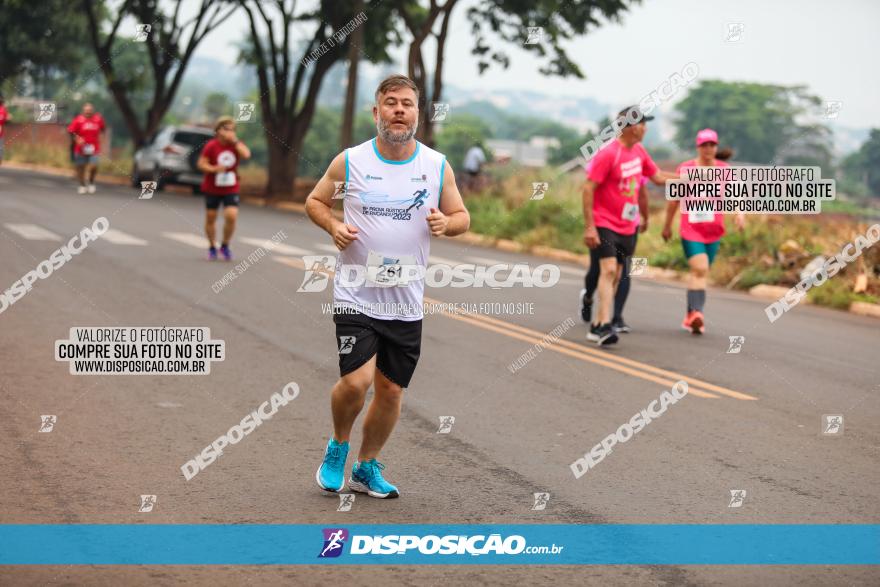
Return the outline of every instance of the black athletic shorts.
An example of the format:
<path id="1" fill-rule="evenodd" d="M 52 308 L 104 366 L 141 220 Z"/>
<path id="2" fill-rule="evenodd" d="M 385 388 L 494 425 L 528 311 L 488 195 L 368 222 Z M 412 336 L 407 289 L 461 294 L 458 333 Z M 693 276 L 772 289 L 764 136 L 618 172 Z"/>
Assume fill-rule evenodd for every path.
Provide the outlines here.
<path id="1" fill-rule="evenodd" d="M 388 379 L 404 388 L 408 387 L 420 356 L 422 321 L 379 320 L 358 312 L 341 312 L 337 310 L 333 318 L 335 324 L 341 377 L 359 368 L 377 354 L 377 367 Z"/>
<path id="2" fill-rule="evenodd" d="M 603 227 L 597 227 L 598 235 L 600 239 L 600 243 L 596 250 L 599 258 L 617 257 L 618 262 L 623 262 L 627 257 L 631 257 L 635 251 L 637 236 L 637 232 L 630 235 L 624 235 Z"/>
<path id="3" fill-rule="evenodd" d="M 237 206 L 239 205 L 239 194 L 212 195 L 210 194 L 205 194 L 206 208 L 210 210 L 217 210 L 222 202 L 224 207 Z"/>

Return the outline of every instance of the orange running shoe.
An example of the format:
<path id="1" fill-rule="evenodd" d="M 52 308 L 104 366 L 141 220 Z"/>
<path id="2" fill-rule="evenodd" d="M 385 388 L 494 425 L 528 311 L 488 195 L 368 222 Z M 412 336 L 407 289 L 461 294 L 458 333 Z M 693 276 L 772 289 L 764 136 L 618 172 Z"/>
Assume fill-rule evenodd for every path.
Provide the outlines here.
<path id="1" fill-rule="evenodd" d="M 705 333 L 704 318 L 702 313 L 693 309 L 692 311 L 688 312 L 682 323 L 682 328 L 696 335 Z"/>
<path id="2" fill-rule="evenodd" d="M 691 330 L 692 334 L 703 334 L 705 331 L 704 321 L 704 317 L 702 313 L 698 311 L 694 311 L 691 323 Z"/>

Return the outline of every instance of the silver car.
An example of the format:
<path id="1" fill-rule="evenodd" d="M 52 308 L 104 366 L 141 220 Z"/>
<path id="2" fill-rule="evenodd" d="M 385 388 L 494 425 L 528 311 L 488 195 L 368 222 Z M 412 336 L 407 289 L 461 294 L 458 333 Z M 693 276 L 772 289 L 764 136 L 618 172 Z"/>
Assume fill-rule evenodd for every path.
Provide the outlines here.
<path id="1" fill-rule="evenodd" d="M 157 181 L 157 190 L 162 190 L 167 184 L 191 185 L 194 193 L 198 193 L 204 175 L 195 167 L 203 146 L 215 135 L 211 129 L 194 126 L 168 126 L 153 136 L 149 142 L 138 149 L 134 154 L 132 177 L 132 186 L 140 189 L 142 181 Z"/>

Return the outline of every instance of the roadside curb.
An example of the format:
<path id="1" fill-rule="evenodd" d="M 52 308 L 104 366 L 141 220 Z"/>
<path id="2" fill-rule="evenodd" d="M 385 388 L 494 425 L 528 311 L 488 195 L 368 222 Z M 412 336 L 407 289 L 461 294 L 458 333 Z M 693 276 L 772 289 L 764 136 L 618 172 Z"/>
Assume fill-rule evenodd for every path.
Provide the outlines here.
<path id="1" fill-rule="evenodd" d="M 752 286 L 748 291 L 748 293 L 753 296 L 763 299 L 772 300 L 777 300 L 783 297 L 787 293 L 790 288 L 788 287 L 763 284 Z M 801 301 L 808 303 L 811 303 L 806 298 Z"/>
<path id="2" fill-rule="evenodd" d="M 867 316 L 875 318 L 880 318 L 880 304 L 875 304 L 863 302 L 852 302 L 849 308 L 849 312 L 852 313 L 863 316 Z"/>
<path id="3" fill-rule="evenodd" d="M 13 169 L 17 169 L 33 171 L 37 171 L 55 176 L 75 178 L 73 169 L 65 169 L 28 163 L 11 161 L 4 161 L 4 166 Z M 103 174 L 99 172 L 96 178 L 99 181 L 119 185 L 130 185 L 130 178 L 125 176 L 111 175 Z"/>

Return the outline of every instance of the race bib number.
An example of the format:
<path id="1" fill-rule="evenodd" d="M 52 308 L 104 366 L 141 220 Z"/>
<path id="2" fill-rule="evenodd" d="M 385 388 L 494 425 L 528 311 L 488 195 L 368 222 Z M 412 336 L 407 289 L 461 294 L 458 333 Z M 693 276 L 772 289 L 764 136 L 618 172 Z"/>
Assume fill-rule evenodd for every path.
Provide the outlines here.
<path id="1" fill-rule="evenodd" d="M 713 211 L 691 211 L 688 213 L 689 217 L 689 222 L 693 224 L 698 223 L 704 223 L 713 222 L 715 218 Z"/>
<path id="2" fill-rule="evenodd" d="M 83 154 L 86 155 L 90 156 L 94 154 L 95 152 L 95 145 L 86 143 L 87 144 L 83 144 L 82 149 L 81 148 Z"/>
<path id="3" fill-rule="evenodd" d="M 639 216 L 638 205 L 631 203 L 625 203 L 621 214 L 621 218 L 628 221 L 634 222 L 638 220 Z"/>
<path id="4" fill-rule="evenodd" d="M 236 177 L 235 172 L 231 171 L 219 173 L 215 174 L 215 185 L 218 187 L 227 187 L 234 186 L 236 182 Z"/>
<path id="5" fill-rule="evenodd" d="M 384 287 L 406 286 L 416 275 L 418 266 L 413 256 L 409 255 L 388 256 L 374 251 L 369 251 L 367 261 L 367 282 L 373 286 Z"/>

